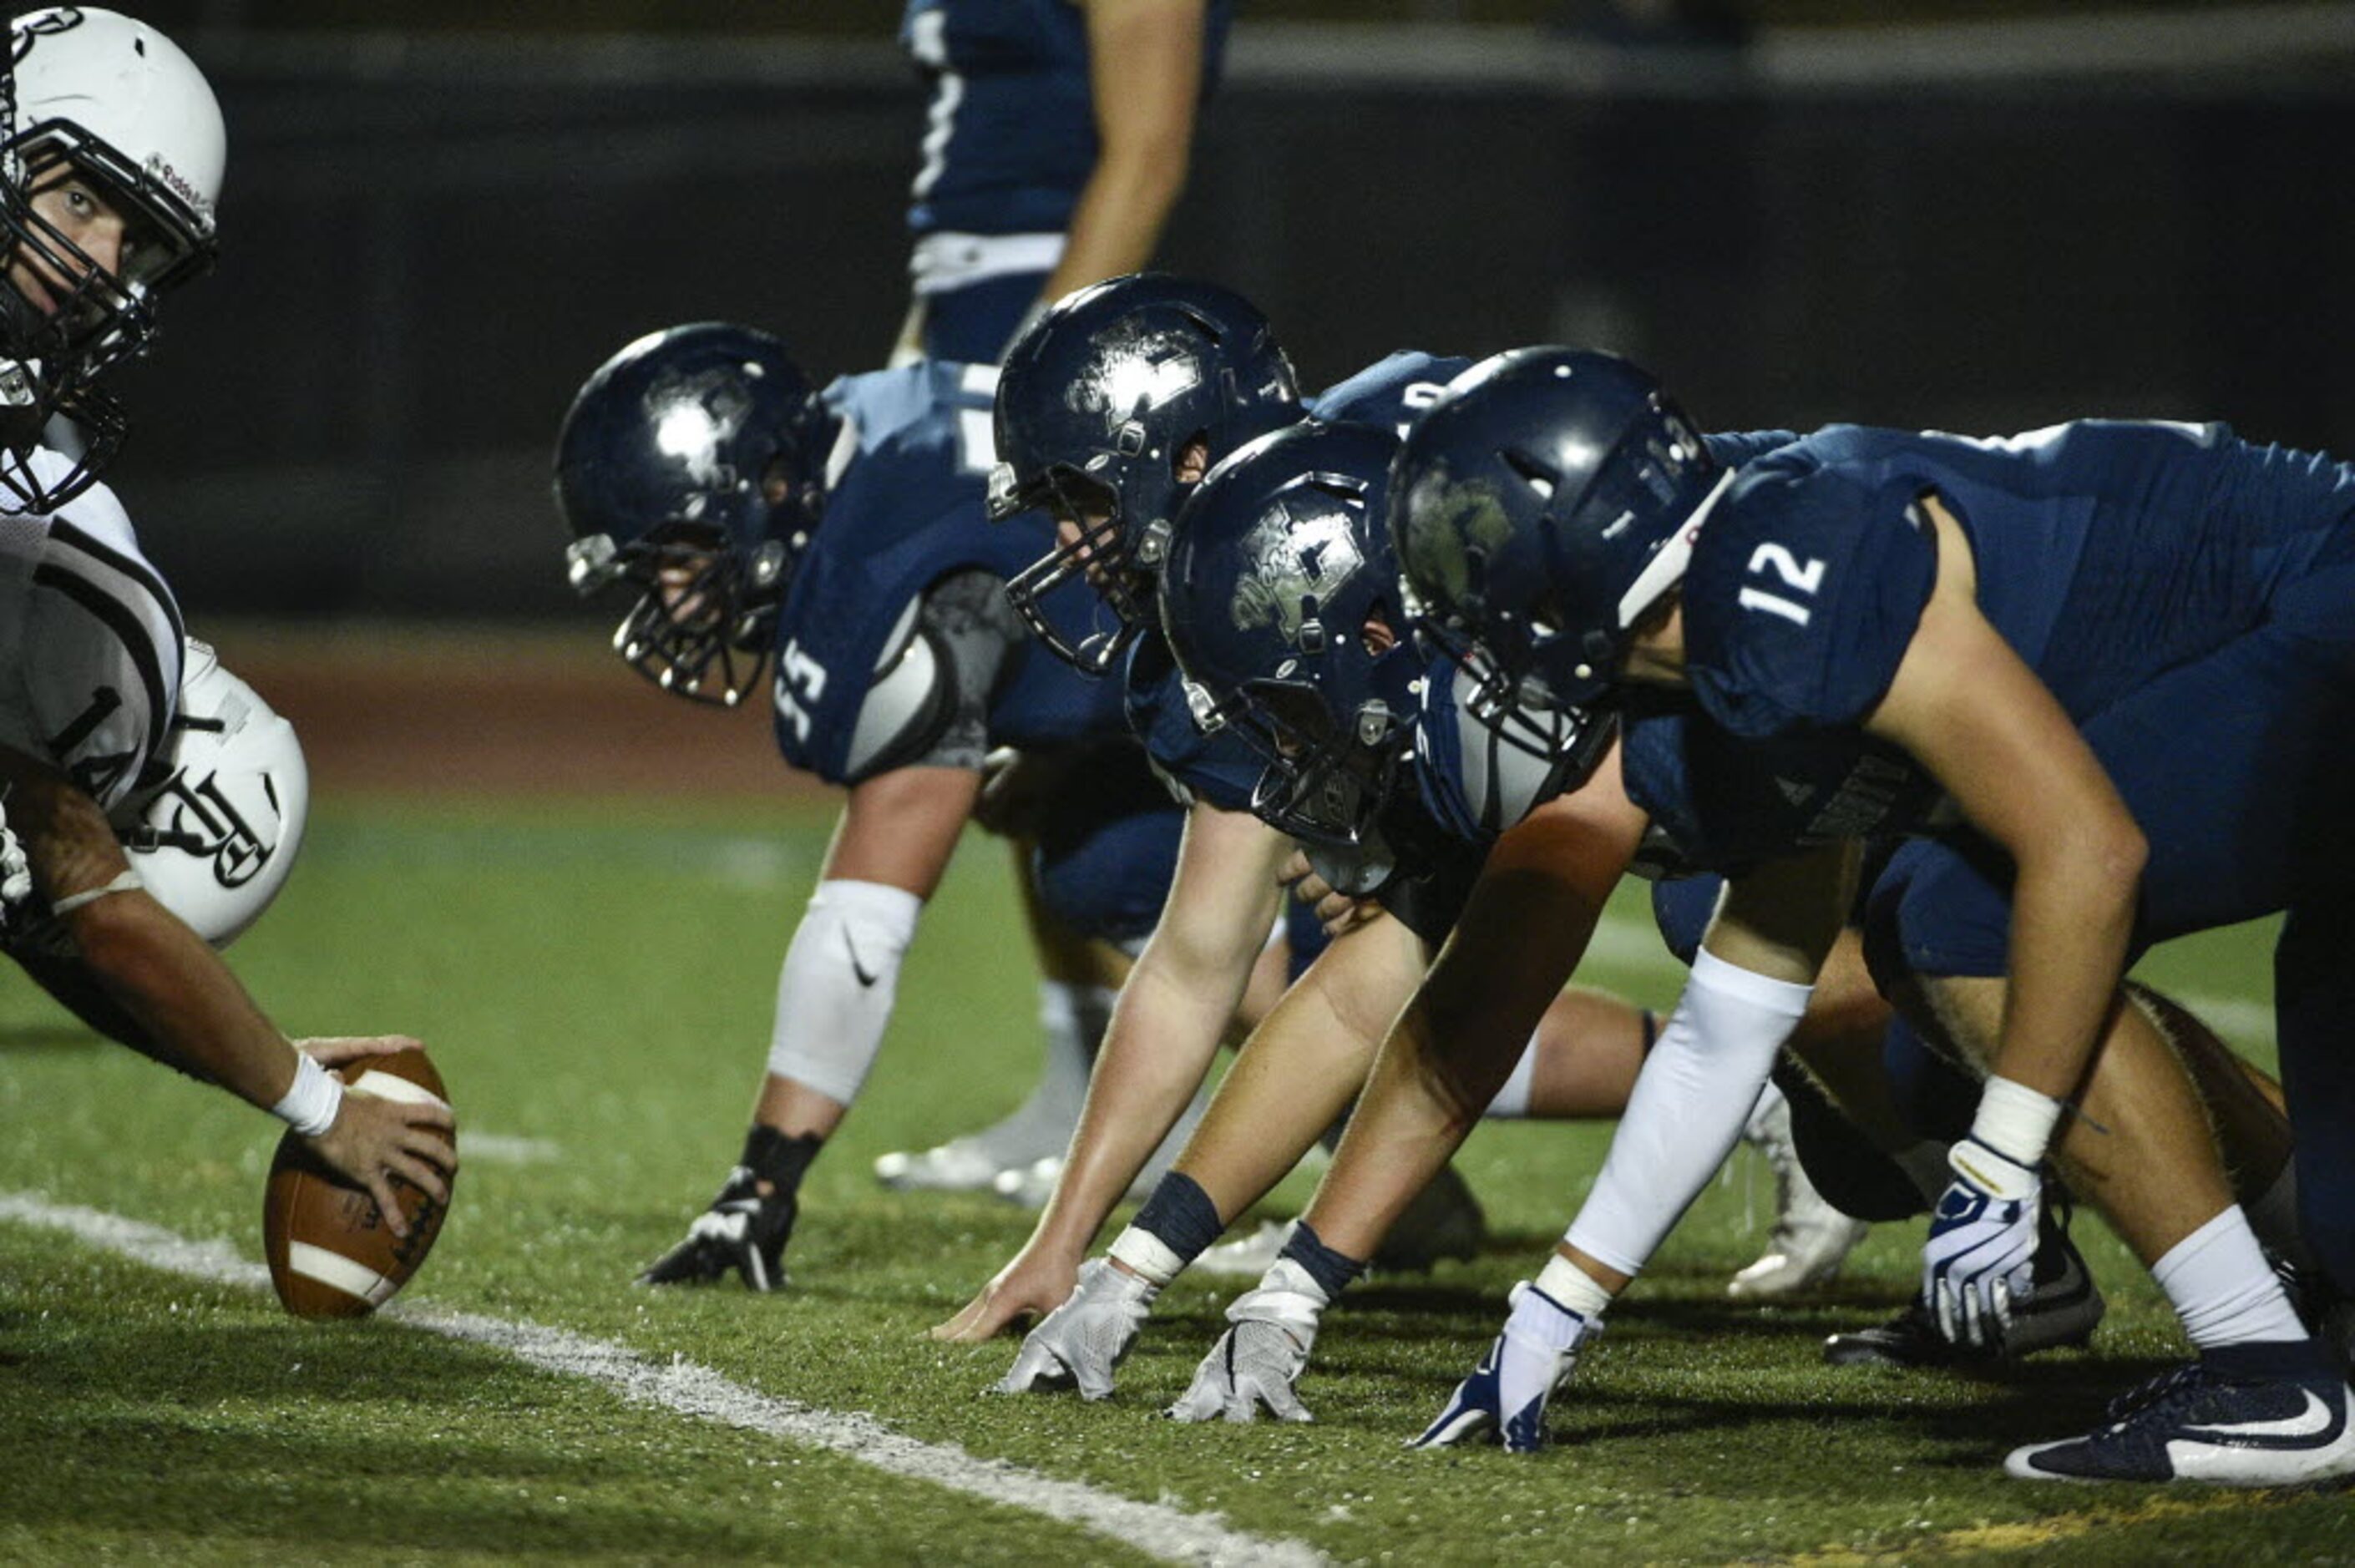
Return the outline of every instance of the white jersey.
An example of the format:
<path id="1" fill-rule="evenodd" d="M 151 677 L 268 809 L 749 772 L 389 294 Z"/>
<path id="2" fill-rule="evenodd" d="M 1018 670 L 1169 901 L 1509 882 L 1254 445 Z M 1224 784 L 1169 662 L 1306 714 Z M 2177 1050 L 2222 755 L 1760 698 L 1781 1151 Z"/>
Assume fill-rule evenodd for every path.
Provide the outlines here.
<path id="1" fill-rule="evenodd" d="M 0 745 L 48 761 L 106 808 L 121 800 L 155 758 L 165 754 L 181 679 L 184 633 L 179 611 L 165 581 L 143 556 L 126 514 L 109 488 L 95 484 L 55 514 L 13 512 L 0 491 Z M 29 460 L 34 474 L 47 480 L 61 475 L 68 460 L 43 449 Z"/>

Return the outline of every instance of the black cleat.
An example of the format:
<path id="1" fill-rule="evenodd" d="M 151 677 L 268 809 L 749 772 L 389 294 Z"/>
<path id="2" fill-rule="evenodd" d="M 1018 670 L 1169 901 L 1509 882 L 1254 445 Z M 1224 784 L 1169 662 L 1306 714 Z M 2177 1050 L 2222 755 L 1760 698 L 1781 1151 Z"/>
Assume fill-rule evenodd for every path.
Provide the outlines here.
<path id="1" fill-rule="evenodd" d="M 757 1179 L 750 1167 L 737 1166 L 709 1209 L 694 1221 L 686 1238 L 636 1276 L 635 1283 L 645 1286 L 712 1283 L 736 1272 L 749 1289 L 762 1293 L 783 1287 L 789 1281 L 782 1266 L 782 1255 L 796 1218 L 797 1205 L 792 1193 L 778 1189 L 762 1196 Z"/>
<path id="2" fill-rule="evenodd" d="M 2040 1245 L 2032 1266 L 2032 1290 L 2026 1301 L 2014 1307 L 2011 1323 L 1999 1346 L 1977 1347 L 1950 1343 L 1939 1332 L 1932 1312 L 1918 1298 L 1889 1321 L 1868 1329 L 1830 1335 L 1824 1343 L 1823 1359 L 1831 1365 L 1876 1365 L 1907 1367 L 1987 1364 L 2056 1348 L 2085 1345 L 2106 1311 L 2105 1303 L 2067 1234 L 2067 1222 L 2048 1206 L 2041 1221 Z"/>

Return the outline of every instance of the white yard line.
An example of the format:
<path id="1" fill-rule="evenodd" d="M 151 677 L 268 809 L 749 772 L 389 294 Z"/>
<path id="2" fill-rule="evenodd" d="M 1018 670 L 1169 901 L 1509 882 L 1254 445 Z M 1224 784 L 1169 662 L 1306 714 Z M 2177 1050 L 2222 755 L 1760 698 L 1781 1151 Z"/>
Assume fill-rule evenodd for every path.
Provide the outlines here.
<path id="1" fill-rule="evenodd" d="M 831 1412 L 770 1396 L 681 1358 L 659 1363 L 623 1345 L 520 1321 L 395 1303 L 385 1313 L 410 1327 L 506 1351 L 537 1368 L 597 1382 L 629 1402 L 835 1452 L 891 1475 L 932 1484 L 996 1505 L 1020 1509 L 1097 1532 L 1164 1562 L 1195 1564 L 1321 1565 L 1323 1555 L 1301 1542 L 1259 1538 L 1228 1528 L 1220 1515 L 1192 1513 L 1036 1474 L 1003 1461 L 976 1457 L 959 1447 L 907 1438 L 865 1414 Z M 37 1193 L 0 1192 L 0 1219 L 66 1233 L 83 1243 L 165 1272 L 231 1286 L 267 1289 L 267 1269 L 243 1258 L 226 1240 L 193 1241 L 156 1226 L 94 1209 L 53 1202 Z"/>

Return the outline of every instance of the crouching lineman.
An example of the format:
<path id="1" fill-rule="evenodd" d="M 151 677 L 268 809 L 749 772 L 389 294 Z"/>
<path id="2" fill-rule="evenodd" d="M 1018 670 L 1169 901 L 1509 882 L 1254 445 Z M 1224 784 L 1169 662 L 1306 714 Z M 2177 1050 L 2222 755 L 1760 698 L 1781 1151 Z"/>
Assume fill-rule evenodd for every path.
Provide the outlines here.
<path id="1" fill-rule="evenodd" d="M 777 1287 L 803 1178 L 865 1084 L 890 1016 L 902 955 L 982 793 L 985 757 L 1003 745 L 1055 763 L 1081 789 L 1050 813 L 1060 820 L 1039 884 L 1083 933 L 1120 943 L 1140 938 L 1156 919 L 1177 851 L 1178 813 L 1127 735 L 1118 689 L 1089 683 L 1032 646 L 1004 588 L 1049 542 L 1045 526 L 989 527 L 983 515 L 994 368 L 924 362 L 813 387 L 774 336 L 734 325 L 675 326 L 628 344 L 589 378 L 564 420 L 556 461 L 556 499 L 571 530 L 570 580 L 584 593 L 621 584 L 638 595 L 613 639 L 621 658 L 673 695 L 731 705 L 768 683 L 777 747 L 788 765 L 848 789 L 818 885 L 783 957 L 768 1065 L 741 1160 L 686 1237 L 640 1275 L 645 1284 L 695 1283 L 736 1274 L 754 1290 Z"/>
<path id="2" fill-rule="evenodd" d="M 1999 1340 L 2026 1291 L 2047 1146 L 2153 1271 L 2201 1357 L 2119 1403 L 2112 1423 L 2081 1439 L 2019 1449 L 2006 1467 L 2017 1476 L 2288 1484 L 2355 1472 L 2350 1390 L 2286 1299 L 2228 1184 L 2192 1086 L 2140 1009 L 2116 1001 L 2120 959 L 2146 941 L 2299 900 L 2317 860 L 2343 868 L 2344 821 L 2300 781 L 2341 775 L 2348 697 L 2349 471 L 2303 455 L 2246 447 L 2218 428 L 2083 422 L 2003 442 L 1835 427 L 1733 465 L 1714 457 L 1648 376 L 1607 355 L 1537 349 L 1497 357 L 1460 379 L 1413 432 L 1393 471 L 1394 524 L 1404 569 L 1440 636 L 1472 640 L 1495 673 L 1491 702 L 1539 713 L 1603 699 L 1620 704 L 1625 734 L 1588 787 L 1558 801 L 1604 841 L 1634 844 L 1656 818 L 1759 857 L 1729 887 L 1582 1214 L 1539 1279 L 1518 1289 L 1507 1330 L 1422 1439 L 1432 1445 L 1491 1435 L 1523 1451 L 1542 1444 L 1546 1402 L 1603 1315 L 1714 1167 L 1849 908 L 1854 833 L 1909 834 L 1872 887 L 1867 938 L 1884 991 L 1937 999 L 1913 1019 L 1992 1069 L 1924 1249 L 1923 1303 L 1949 1339 Z M 1402 1018 L 1309 1216 L 1345 1256 L 1370 1244 L 1384 1213 L 1460 1136 L 1462 1105 L 1507 1071 L 1516 1044 L 1499 1022 L 1433 1005 L 1427 993 Z M 2334 1277 L 2344 1267 L 2346 1143 L 2300 1118 L 2305 1074 L 2334 1093 L 2349 1075 L 2308 1058 L 2288 1007 L 2282 1028 L 2304 1241 Z M 2286 967 L 2284 997 L 2302 999 L 2344 976 Z M 2182 725 L 2202 722 L 2201 769 L 2182 769 Z M 1284 1330 L 1261 1312 L 1237 1324 L 1235 1343 Z M 1983 838 L 1954 835 L 1937 807 L 1949 799 Z M 1546 936 L 1577 948 L 1587 927 L 1564 922 Z M 1642 701 L 1654 685 L 1692 700 Z"/>
<path id="3" fill-rule="evenodd" d="M 287 1120 L 327 1163 L 369 1191 L 395 1231 L 406 1230 L 390 1183 L 403 1178 L 442 1201 L 453 1160 L 447 1110 L 350 1093 L 327 1065 L 415 1044 L 400 1037 L 290 1043 L 256 1005 L 205 939 L 146 890 L 107 813 L 167 774 L 184 662 L 180 615 L 168 588 L 144 556 L 123 508 L 96 476 L 126 429 L 120 407 L 94 378 L 146 345 L 161 295 L 210 265 L 226 140 L 217 102 L 196 66 L 155 29 L 104 9 L 55 6 L 12 21 L 13 114 L 0 166 L 0 211 L 8 248 L 0 306 L 0 801 L 26 861 L 30 895 L 53 921 L 42 942 L 68 944 L 80 959 L 65 986 L 120 1039 Z M 43 443 L 52 419 L 69 421 L 84 439 L 78 457 Z"/>
<path id="4" fill-rule="evenodd" d="M 1466 362 L 1396 353 L 1305 403 L 1266 318 L 1230 290 L 1198 281 L 1146 272 L 1112 281 L 1060 301 L 1010 351 L 997 396 L 998 511 L 1045 510 L 1057 518 L 1059 546 L 1011 583 L 1009 591 L 1047 645 L 1084 672 L 1122 672 L 1134 719 L 1157 759 L 1205 747 L 1157 624 L 1153 598 L 1181 503 L 1209 468 L 1260 436 L 1309 417 L 1399 429 Z M 1025 1314 L 1048 1312 L 1068 1298 L 1094 1234 L 1207 1072 L 1217 1043 L 1218 998 L 1232 993 L 1277 896 L 1274 884 L 1295 852 L 1286 832 L 1252 814 L 1263 761 L 1245 748 L 1241 769 L 1195 779 L 1180 871 L 1162 922 L 1123 996 L 1061 1181 L 1027 1245 L 936 1335 L 967 1340 L 988 1338 Z M 1470 1194 L 1458 1186 L 1423 1192 L 1411 1220 L 1386 1234 L 1387 1266 L 1411 1266 L 1466 1250 Z M 1641 1011 L 1594 991 L 1564 1000 L 1609 1095 L 1609 1057 L 1628 1067 L 1640 1054 L 1647 1025 Z M 1831 1272 L 1857 1232 L 1825 1208 L 1832 1245 L 1808 1247 L 1797 1270 L 1778 1252 L 1776 1287 L 1795 1289 Z M 1561 1083 L 1558 1105 L 1594 1104 L 1593 1084 Z M 1058 628 L 1083 614 L 1092 632 L 1075 642 Z M 1209 749 L 1231 757 L 1241 742 L 1221 733 Z"/>

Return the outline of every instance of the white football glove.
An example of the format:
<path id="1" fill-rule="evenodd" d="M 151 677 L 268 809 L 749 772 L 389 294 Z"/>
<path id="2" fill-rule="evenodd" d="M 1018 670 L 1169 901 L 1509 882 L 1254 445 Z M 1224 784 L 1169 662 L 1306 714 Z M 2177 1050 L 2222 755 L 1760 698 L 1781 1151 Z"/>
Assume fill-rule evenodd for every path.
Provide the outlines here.
<path id="1" fill-rule="evenodd" d="M 1188 1390 L 1167 1412 L 1179 1421 L 1200 1422 L 1221 1418 L 1237 1424 L 1252 1422 L 1263 1405 L 1279 1420 L 1305 1423 L 1313 1420 L 1294 1389 L 1307 1363 L 1321 1311 L 1330 1300 L 1303 1266 L 1290 1259 L 1279 1259 L 1263 1277 L 1258 1287 L 1233 1300 L 1225 1313 L 1231 1325 L 1202 1361 Z"/>
<path id="2" fill-rule="evenodd" d="M 1082 1265 L 1072 1294 L 1028 1332 L 1010 1371 L 992 1389 L 997 1393 L 1045 1392 L 1076 1387 L 1083 1399 L 1107 1399 L 1114 1392 L 1114 1372 L 1133 1346 L 1162 1287 L 1114 1266 L 1108 1258 L 1094 1258 Z"/>
<path id="3" fill-rule="evenodd" d="M 2030 1296 L 2041 1206 L 2041 1177 L 2035 1168 L 2019 1164 L 1976 1139 L 1966 1138 L 1953 1144 L 1948 1160 L 1955 1177 L 1936 1205 L 1923 1255 L 1923 1298 L 1943 1338 L 1951 1343 L 2000 1351 L 2015 1306 Z"/>
<path id="4" fill-rule="evenodd" d="M 1535 1453 L 1547 1439 L 1545 1414 L 1548 1398 L 1569 1380 L 1582 1342 L 1602 1331 L 1602 1320 L 1566 1309 L 1529 1280 L 1514 1286 L 1508 1322 L 1473 1372 L 1459 1384 L 1438 1416 L 1411 1446 L 1434 1447 L 1483 1440 L 1497 1442 L 1509 1453 Z"/>

